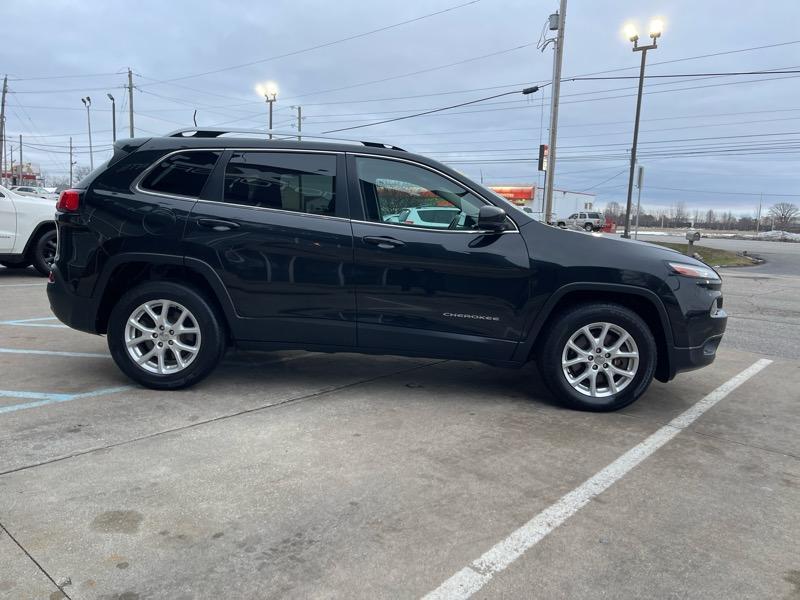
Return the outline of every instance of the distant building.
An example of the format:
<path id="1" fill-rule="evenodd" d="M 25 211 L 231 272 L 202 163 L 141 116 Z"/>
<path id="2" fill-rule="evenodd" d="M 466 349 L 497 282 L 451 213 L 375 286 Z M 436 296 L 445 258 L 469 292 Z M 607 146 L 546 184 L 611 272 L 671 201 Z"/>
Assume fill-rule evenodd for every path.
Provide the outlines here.
<path id="1" fill-rule="evenodd" d="M 22 180 L 20 180 L 19 166 L 15 162 L 12 173 L 10 165 L 7 165 L 5 170 L 0 169 L 0 179 L 10 185 L 38 185 L 43 182 L 41 171 L 38 165 L 27 162 L 24 162 L 22 172 Z"/>
<path id="2" fill-rule="evenodd" d="M 516 205 L 528 209 L 543 221 L 544 215 L 544 189 L 533 185 L 525 186 L 513 185 L 491 185 L 490 188 Z M 575 212 L 593 209 L 595 198 L 594 194 L 564 190 L 553 189 L 553 214 L 557 216 L 567 216 Z"/>

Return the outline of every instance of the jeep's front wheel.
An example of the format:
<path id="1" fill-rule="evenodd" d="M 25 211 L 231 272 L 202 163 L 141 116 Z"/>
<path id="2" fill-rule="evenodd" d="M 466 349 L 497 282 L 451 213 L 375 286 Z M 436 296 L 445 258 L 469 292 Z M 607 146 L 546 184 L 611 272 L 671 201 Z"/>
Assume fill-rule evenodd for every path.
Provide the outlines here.
<path id="1" fill-rule="evenodd" d="M 575 307 L 558 316 L 547 332 L 540 357 L 540 368 L 544 381 L 557 399 L 567 406 L 581 410 L 598 411 L 613 411 L 629 405 L 641 396 L 650 385 L 655 371 L 657 352 L 654 336 L 644 321 L 634 312 L 623 306 L 611 304 L 590 304 Z"/>
<path id="2" fill-rule="evenodd" d="M 210 374 L 220 361 L 225 351 L 225 334 L 221 321 L 213 307 L 201 294 L 189 286 L 167 282 L 147 282 L 124 294 L 112 310 L 108 325 L 108 344 L 113 358 L 121 370 L 132 379 L 147 387 L 167 390 L 188 387 Z"/>

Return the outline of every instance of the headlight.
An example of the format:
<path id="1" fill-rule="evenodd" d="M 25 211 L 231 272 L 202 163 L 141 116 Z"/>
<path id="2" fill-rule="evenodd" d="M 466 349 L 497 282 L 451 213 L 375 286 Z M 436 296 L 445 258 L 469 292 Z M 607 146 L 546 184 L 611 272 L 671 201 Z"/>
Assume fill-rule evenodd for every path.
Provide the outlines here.
<path id="1" fill-rule="evenodd" d="M 667 264 L 673 273 L 692 278 L 717 280 L 721 280 L 719 276 L 714 270 L 709 267 L 682 263 L 670 262 Z"/>

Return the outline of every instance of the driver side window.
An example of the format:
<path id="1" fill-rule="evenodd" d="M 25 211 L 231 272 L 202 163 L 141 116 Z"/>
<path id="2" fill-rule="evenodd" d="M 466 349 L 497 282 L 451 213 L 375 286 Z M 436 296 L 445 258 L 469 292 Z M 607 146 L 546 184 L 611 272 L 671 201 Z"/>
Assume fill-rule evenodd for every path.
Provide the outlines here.
<path id="1" fill-rule="evenodd" d="M 463 187 L 448 179 L 424 168 L 403 162 L 376 158 L 356 157 L 356 162 L 360 187 L 368 220 L 381 223 L 388 223 L 428 229 L 470 230 L 476 228 L 479 210 L 485 203 Z"/>

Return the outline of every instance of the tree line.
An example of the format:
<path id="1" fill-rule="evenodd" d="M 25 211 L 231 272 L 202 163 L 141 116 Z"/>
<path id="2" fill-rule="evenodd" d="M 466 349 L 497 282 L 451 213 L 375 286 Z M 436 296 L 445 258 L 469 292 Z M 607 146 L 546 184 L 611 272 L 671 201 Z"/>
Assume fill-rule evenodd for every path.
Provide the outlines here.
<path id="1" fill-rule="evenodd" d="M 669 207 L 654 209 L 641 208 L 638 224 L 642 227 L 655 227 L 676 228 L 693 226 L 704 229 L 755 231 L 758 217 L 757 213 L 741 215 L 729 210 L 697 209 L 688 209 L 685 202 L 677 202 Z M 778 202 L 762 211 L 759 230 L 772 229 L 791 231 L 800 231 L 800 209 L 796 204 L 789 202 Z M 624 208 L 617 202 L 613 201 L 606 204 L 604 215 L 621 224 L 624 220 Z M 634 205 L 633 210 L 632 223 L 636 218 Z"/>

